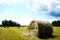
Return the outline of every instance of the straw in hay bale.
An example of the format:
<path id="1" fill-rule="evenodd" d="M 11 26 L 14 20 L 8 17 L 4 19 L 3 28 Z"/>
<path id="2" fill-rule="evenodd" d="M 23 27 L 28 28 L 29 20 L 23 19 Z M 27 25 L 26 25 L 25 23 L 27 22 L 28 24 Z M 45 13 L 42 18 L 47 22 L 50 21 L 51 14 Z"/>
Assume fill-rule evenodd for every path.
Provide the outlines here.
<path id="1" fill-rule="evenodd" d="M 39 20 L 41 21 L 34 20 L 32 21 L 31 22 L 28 28 L 29 30 L 30 35 L 33 36 L 43 37 L 50 36 L 52 35 L 53 31 L 52 25 L 47 21 L 43 21 Z"/>

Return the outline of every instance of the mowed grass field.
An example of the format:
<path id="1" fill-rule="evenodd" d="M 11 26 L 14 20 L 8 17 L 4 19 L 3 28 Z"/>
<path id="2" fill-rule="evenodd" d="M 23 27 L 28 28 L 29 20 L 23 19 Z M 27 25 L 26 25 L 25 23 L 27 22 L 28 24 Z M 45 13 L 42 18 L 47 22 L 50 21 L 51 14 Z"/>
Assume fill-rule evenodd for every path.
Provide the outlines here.
<path id="1" fill-rule="evenodd" d="M 5 27 L 0 27 L 0 40 L 43 40 L 36 37 L 34 37 L 28 36 L 28 31 L 27 27 L 21 27 L 19 28 L 15 27 L 3 28 Z M 60 27 L 53 27 L 53 35 L 56 37 L 47 39 L 45 40 L 60 40 Z"/>

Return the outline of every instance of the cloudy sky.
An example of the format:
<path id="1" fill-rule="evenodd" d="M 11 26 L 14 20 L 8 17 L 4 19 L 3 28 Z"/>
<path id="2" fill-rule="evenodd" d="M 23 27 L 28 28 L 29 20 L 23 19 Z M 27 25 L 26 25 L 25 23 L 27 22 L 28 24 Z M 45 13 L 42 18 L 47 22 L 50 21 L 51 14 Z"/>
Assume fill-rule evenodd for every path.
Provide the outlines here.
<path id="1" fill-rule="evenodd" d="M 17 22 L 23 25 L 28 25 L 29 24 L 31 20 L 45 20 L 51 22 L 55 20 L 60 20 L 60 0 L 0 0 L 0 23 L 1 25 L 1 21 L 6 19 L 7 20 L 12 20 Z"/>

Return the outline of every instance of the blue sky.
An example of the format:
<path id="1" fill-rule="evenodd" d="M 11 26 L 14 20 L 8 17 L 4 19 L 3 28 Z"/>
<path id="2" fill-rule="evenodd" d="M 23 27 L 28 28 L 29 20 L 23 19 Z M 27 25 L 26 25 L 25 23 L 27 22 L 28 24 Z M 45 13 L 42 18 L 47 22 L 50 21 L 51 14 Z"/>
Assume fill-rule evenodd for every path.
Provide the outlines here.
<path id="1" fill-rule="evenodd" d="M 0 0 L 0 23 L 1 25 L 1 21 L 6 19 L 7 20 L 12 20 L 17 22 L 21 24 L 22 25 L 29 25 L 30 21 L 33 20 L 45 20 L 51 22 L 55 20 L 60 20 L 60 0 Z"/>

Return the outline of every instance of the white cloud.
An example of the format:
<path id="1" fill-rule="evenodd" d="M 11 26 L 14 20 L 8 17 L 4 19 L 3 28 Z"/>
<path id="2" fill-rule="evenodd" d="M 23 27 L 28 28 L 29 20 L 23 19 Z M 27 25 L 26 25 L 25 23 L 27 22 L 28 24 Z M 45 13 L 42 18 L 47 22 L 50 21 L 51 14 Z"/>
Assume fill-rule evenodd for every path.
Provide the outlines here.
<path id="1" fill-rule="evenodd" d="M 2 5 L 8 4 L 9 5 L 19 3 L 25 3 L 28 10 L 32 10 L 33 12 L 37 12 L 41 10 L 45 11 L 44 10 L 43 8 L 41 8 L 43 4 L 44 5 L 47 7 L 47 8 L 49 12 L 52 8 L 51 3 L 52 5 L 52 1 L 53 2 L 57 4 L 59 4 L 60 2 L 59 0 L 0 0 L 0 4 L 4 4 Z M 60 8 L 60 6 L 57 6 L 57 8 Z"/>
<path id="2" fill-rule="evenodd" d="M 29 15 L 28 14 L 24 14 L 20 21 L 22 21 L 20 23 L 24 25 L 25 23 L 25 25 L 29 23 L 30 19 L 29 21 Z"/>
<path id="3" fill-rule="evenodd" d="M 10 5 L 12 3 L 8 0 L 0 0 L 0 4 L 6 4 Z"/>
<path id="4" fill-rule="evenodd" d="M 24 2 L 26 0 L 8 0 L 14 2 L 16 3 L 17 2 Z"/>
<path id="5" fill-rule="evenodd" d="M 60 14 L 60 1 L 56 1 L 55 3 L 55 7 L 54 7 L 56 14 Z"/>
<path id="6" fill-rule="evenodd" d="M 33 11 L 38 11 L 40 9 L 41 5 L 45 5 L 48 6 L 49 9 L 51 4 L 54 0 L 29 0 L 28 2 L 27 0 L 26 6 L 27 4 L 27 8 L 31 9 Z"/>
<path id="7" fill-rule="evenodd" d="M 26 13 L 27 14 L 23 14 L 23 15 L 20 19 L 20 23 L 23 25 L 29 25 L 30 21 L 34 19 L 35 18 L 30 16 L 32 15 L 30 15 Z"/>
<path id="8" fill-rule="evenodd" d="M 0 16 L 0 24 L 2 24 L 2 22 L 3 18 Z"/>
<path id="9" fill-rule="evenodd" d="M 14 9 L 10 9 L 11 12 L 16 11 Z"/>
<path id="10" fill-rule="evenodd" d="M 56 20 L 58 19 L 48 19 L 44 21 L 49 21 L 51 23 Z"/>
<path id="11" fill-rule="evenodd" d="M 9 14 L 10 14 L 14 12 L 15 11 L 12 7 L 12 9 L 7 10 L 2 13 Z"/>
<path id="12" fill-rule="evenodd" d="M 0 0 L 0 4 L 4 4 L 11 5 L 13 2 L 13 4 L 25 2 L 27 0 Z"/>
<path id="13" fill-rule="evenodd" d="M 10 12 L 8 11 L 3 12 L 6 14 L 10 14 Z"/>
<path id="14" fill-rule="evenodd" d="M 57 8 L 60 9 L 60 5 L 58 5 Z"/>
<path id="15" fill-rule="evenodd" d="M 57 4 L 59 4 L 60 3 L 60 1 L 57 0 L 28 0 L 26 1 L 27 9 L 33 11 L 33 12 L 44 12 L 45 13 L 46 12 L 44 8 L 41 8 L 41 7 L 45 7 L 47 9 L 48 9 L 47 12 L 50 12 L 54 7 L 53 5 L 57 6 L 57 7 L 54 8 L 60 8 L 60 6 L 57 6 Z M 42 6 L 42 5 L 44 5 Z M 53 4 L 54 3 L 54 4 Z M 46 6 L 46 7 L 45 7 Z M 58 9 L 57 10 L 58 10 Z"/>

